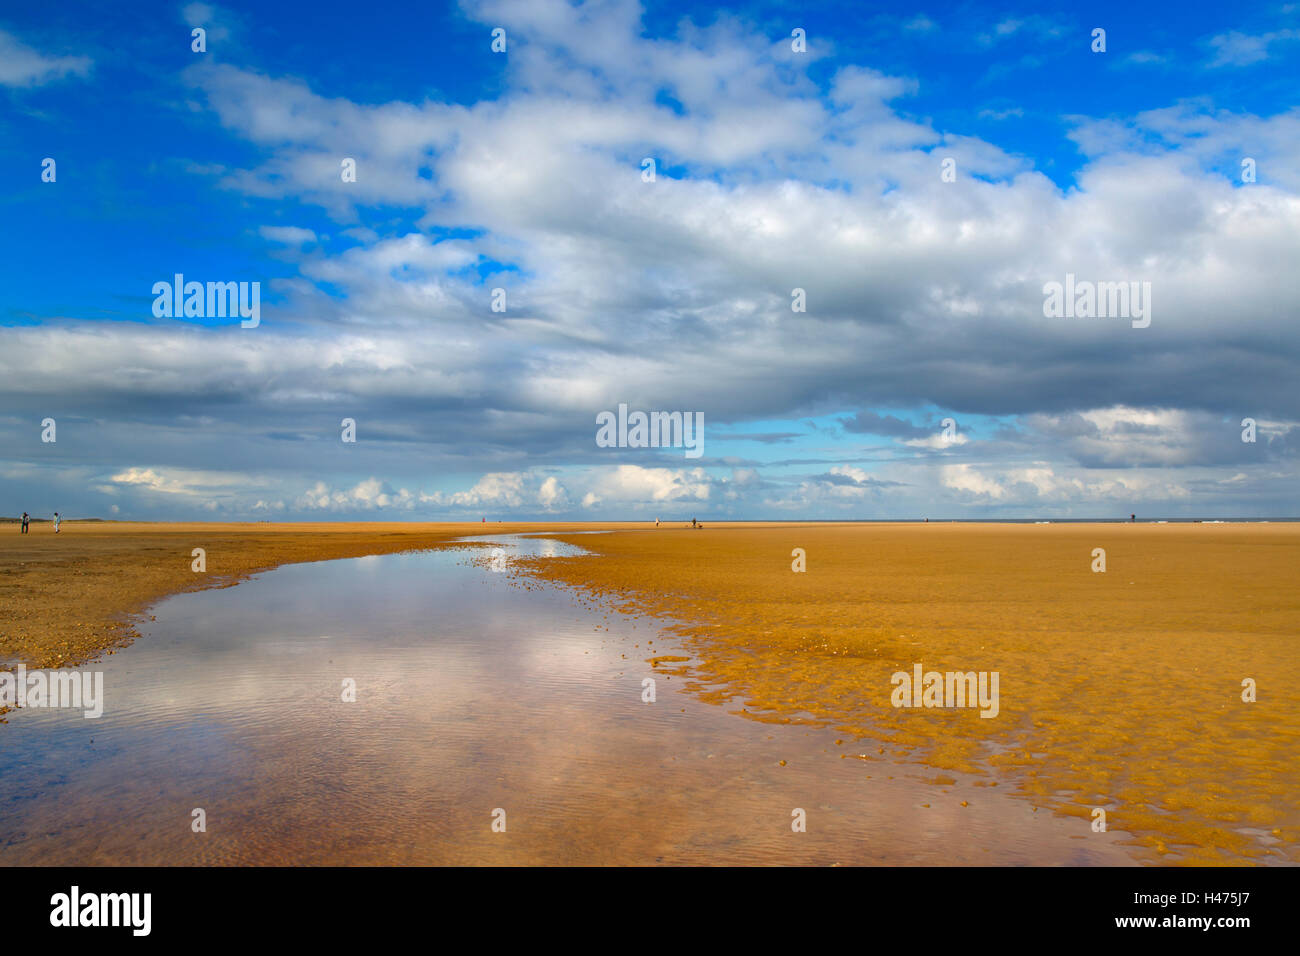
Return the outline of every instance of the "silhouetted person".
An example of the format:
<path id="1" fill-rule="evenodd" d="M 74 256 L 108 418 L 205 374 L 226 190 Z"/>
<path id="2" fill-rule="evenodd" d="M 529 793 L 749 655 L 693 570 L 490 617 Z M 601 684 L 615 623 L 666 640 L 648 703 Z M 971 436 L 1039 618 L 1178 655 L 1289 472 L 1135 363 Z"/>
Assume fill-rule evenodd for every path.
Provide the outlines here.
<path id="1" fill-rule="evenodd" d="M 54 513 L 53 526 L 54 533 L 59 533 L 60 517 L 59 513 Z"/>
<path id="2" fill-rule="evenodd" d="M 1135 514 L 1131 514 L 1131 523 L 1135 523 Z"/>
<path id="3" fill-rule="evenodd" d="M 23 512 L 21 520 L 21 534 L 29 534 L 29 528 L 30 518 L 27 512 Z"/>
<path id="4" fill-rule="evenodd" d="M 695 518 L 692 518 L 692 522 L 691 523 L 693 528 L 697 527 L 697 522 Z"/>

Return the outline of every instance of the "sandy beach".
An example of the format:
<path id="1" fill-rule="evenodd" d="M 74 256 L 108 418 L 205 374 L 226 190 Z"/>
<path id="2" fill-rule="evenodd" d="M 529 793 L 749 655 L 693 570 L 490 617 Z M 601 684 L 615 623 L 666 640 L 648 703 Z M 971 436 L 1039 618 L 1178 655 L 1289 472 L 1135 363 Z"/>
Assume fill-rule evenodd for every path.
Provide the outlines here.
<path id="1" fill-rule="evenodd" d="M 133 640 L 131 619 L 163 596 L 190 590 L 228 586 L 253 573 L 286 564 L 398 552 L 446 545 L 453 538 L 490 529 L 494 533 L 544 529 L 544 525 L 460 523 L 337 523 L 309 524 L 271 523 L 146 523 L 65 521 L 57 537 L 49 523 L 32 524 L 32 534 L 20 535 L 17 522 L 0 526 L 0 602 L 6 610 L 0 636 L 0 662 L 25 663 L 32 668 L 81 664 Z M 205 550 L 206 573 L 192 571 L 194 548 Z"/>
<path id="2" fill-rule="evenodd" d="M 132 524 L 67 522 L 57 539 L 48 527 L 0 536 L 0 601 L 6 609 L 0 659 L 42 668 L 84 663 L 129 644 L 140 615 L 166 594 L 230 584 L 277 565 L 443 547 L 461 535 L 541 531 L 594 553 L 528 563 L 524 570 L 629 610 L 668 618 L 698 657 L 691 667 L 645 654 L 661 672 L 686 678 L 702 700 L 742 700 L 733 710 L 758 721 L 820 723 L 853 742 L 851 759 L 922 766 L 938 787 L 959 773 L 1016 794 L 1037 809 L 1087 819 L 1104 807 L 1111 828 L 1132 833 L 1145 863 L 1296 863 L 1300 820 L 1294 804 L 1300 725 L 1295 625 L 1300 618 L 1300 527 L 1292 524 L 1048 525 L 948 524 L 710 524 L 702 531 L 682 525 L 396 524 Z M 999 713 L 987 720 L 974 708 L 902 709 L 891 705 L 891 674 L 924 670 L 999 673 Z M 192 549 L 206 549 L 207 573 L 191 571 Z M 1242 680 L 1257 686 L 1257 701 L 1242 701 Z M 1106 572 L 1092 571 L 1097 547 L 1106 550 Z M 806 572 L 792 571 L 794 549 L 805 551 Z"/>
<path id="3" fill-rule="evenodd" d="M 929 524 L 714 525 L 585 539 L 599 557 L 563 559 L 536 566 L 539 574 L 613 595 L 633 608 L 673 616 L 707 662 L 694 676 L 703 694 L 743 691 L 748 716 L 775 721 L 805 714 L 852 734 L 879 739 L 878 760 L 906 754 L 936 769 L 985 774 L 989 785 L 1008 785 L 1054 811 L 1088 819 L 1095 807 L 1108 810 L 1110 826 L 1134 832 L 1149 860 L 1202 864 L 1261 861 L 1265 846 L 1296 863 L 1300 818 L 1293 796 L 1300 787 L 1300 704 L 1296 625 L 1300 618 L 1300 526 L 1293 524 Z M 890 706 L 891 675 L 920 663 L 929 671 L 999 671 L 1002 705 L 997 719 L 983 720 L 974 709 L 904 709 Z M 793 549 L 806 551 L 806 573 L 792 572 Z M 1092 572 L 1096 547 L 1106 551 L 1107 571 Z M 1241 700 L 1246 677 L 1259 689 L 1255 703 Z"/>

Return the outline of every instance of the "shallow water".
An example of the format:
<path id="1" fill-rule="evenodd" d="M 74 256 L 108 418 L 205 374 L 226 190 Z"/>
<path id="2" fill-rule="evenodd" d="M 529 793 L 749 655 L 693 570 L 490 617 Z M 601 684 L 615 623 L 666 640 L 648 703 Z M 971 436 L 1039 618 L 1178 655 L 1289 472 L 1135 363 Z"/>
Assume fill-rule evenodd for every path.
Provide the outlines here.
<path id="1" fill-rule="evenodd" d="M 925 768 L 842 756 L 875 752 L 875 746 L 818 727 L 766 724 L 738 715 L 739 705 L 704 704 L 646 657 L 686 653 L 651 620 L 596 609 L 569 591 L 509 574 L 511 556 L 573 554 L 577 548 L 545 539 L 502 536 L 493 549 L 437 551 L 285 566 L 230 588 L 180 595 L 159 603 L 135 644 L 91 668 L 105 672 L 105 713 L 90 721 L 78 711 L 24 708 L 0 728 L 0 864 L 657 864 L 1123 864 L 1135 861 L 1120 832 L 1092 833 L 1087 820 L 1059 817 L 971 777 L 936 786 Z M 642 702 L 646 677 L 655 679 L 656 702 Z M 791 831 L 794 810 L 806 813 L 806 832 Z M 206 814 L 206 833 L 191 828 L 196 807 Z M 356 681 L 356 702 L 342 700 L 346 679 Z M 505 832 L 492 830 L 497 810 L 504 810 Z"/>

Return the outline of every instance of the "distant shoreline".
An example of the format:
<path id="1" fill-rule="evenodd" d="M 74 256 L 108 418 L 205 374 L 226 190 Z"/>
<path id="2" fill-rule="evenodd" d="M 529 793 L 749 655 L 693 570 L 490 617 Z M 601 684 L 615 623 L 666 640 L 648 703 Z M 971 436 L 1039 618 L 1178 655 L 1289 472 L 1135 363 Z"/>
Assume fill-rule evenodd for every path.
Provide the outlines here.
<path id="1" fill-rule="evenodd" d="M 1053 517 L 1002 518 L 990 517 L 966 518 L 932 517 L 908 518 L 778 518 L 762 519 L 713 517 L 706 514 L 700 520 L 720 524 L 788 525 L 793 524 L 914 524 L 937 523 L 982 524 L 1110 524 L 1263 523 L 1300 523 L 1300 516 L 1250 517 L 1139 517 L 1134 521 L 1124 517 L 1097 517 L 1093 518 Z M 656 519 L 652 517 L 620 519 L 597 519 L 576 521 L 556 520 L 512 519 L 508 521 L 493 519 L 485 523 L 475 519 L 442 520 L 382 519 L 378 518 L 305 521 L 217 521 L 211 522 L 161 519 L 71 518 L 61 518 L 61 524 L 91 523 L 100 524 L 164 526 L 171 525 L 193 525 L 316 526 L 326 527 L 356 524 L 401 525 L 460 524 L 492 528 L 505 524 L 514 525 L 527 524 L 555 528 L 571 527 L 576 525 L 627 526 L 653 525 Z M 690 518 L 664 518 L 660 516 L 662 525 L 689 523 Z M 20 524 L 21 517 L 0 516 L 0 524 Z M 29 523 L 52 523 L 52 519 L 32 516 Z"/>

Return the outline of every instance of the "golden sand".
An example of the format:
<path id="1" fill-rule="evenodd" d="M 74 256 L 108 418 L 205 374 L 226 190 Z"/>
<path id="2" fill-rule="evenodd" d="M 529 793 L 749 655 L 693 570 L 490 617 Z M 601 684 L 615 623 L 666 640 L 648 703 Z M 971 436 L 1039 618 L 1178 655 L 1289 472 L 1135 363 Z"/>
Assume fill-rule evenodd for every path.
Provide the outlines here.
<path id="1" fill-rule="evenodd" d="M 991 785 L 1011 786 L 1036 803 L 1091 820 L 1093 807 L 1107 810 L 1109 828 L 1135 833 L 1145 859 L 1190 863 L 1299 862 L 1300 727 L 1300 524 L 1002 525 L 998 524 L 738 525 L 709 523 L 704 531 L 681 526 L 569 539 L 599 554 L 537 563 L 534 572 L 682 622 L 678 629 L 703 660 L 691 670 L 700 692 L 722 699 L 738 691 L 750 716 L 779 721 L 804 715 L 880 743 L 868 755 L 882 760 L 904 754 L 938 768 L 985 774 Z M 983 720 L 976 709 L 903 709 L 890 706 L 891 675 L 921 663 L 927 671 L 998 671 L 1001 714 Z M 795 547 L 806 550 L 807 572 L 791 571 Z M 1107 571 L 1093 573 L 1093 548 L 1105 549 Z M 1245 677 L 1258 686 L 1257 702 L 1242 702 Z"/>
<path id="2" fill-rule="evenodd" d="M 597 553 L 591 557 L 546 559 L 531 571 L 650 613 L 671 617 L 700 659 L 687 667 L 662 655 L 656 666 L 690 675 L 699 694 L 718 701 L 740 693 L 749 716 L 780 722 L 813 718 L 862 739 L 853 748 L 860 760 L 923 760 L 938 783 L 946 770 L 970 771 L 1058 812 L 1089 818 L 1093 807 L 1106 808 L 1110 828 L 1136 834 L 1141 854 L 1153 861 L 1203 863 L 1300 862 L 1297 755 L 1300 751 L 1300 667 L 1296 631 L 1300 616 L 1300 525 L 709 524 L 706 530 L 607 524 L 616 534 L 571 536 L 545 524 L 150 524 L 65 522 L 57 538 L 45 524 L 26 537 L 0 525 L 0 661 L 50 667 L 84 663 L 133 639 L 132 618 L 169 593 L 230 584 L 275 565 L 438 547 L 461 535 L 543 531 Z M 891 708 L 891 675 L 920 663 L 928 671 L 998 671 L 1001 714 L 982 720 L 976 710 Z M 195 547 L 207 550 L 207 573 L 190 570 Z M 1107 572 L 1091 572 L 1093 548 L 1106 549 Z M 793 548 L 807 551 L 807 572 L 791 571 Z M 1258 684 L 1258 701 L 1241 701 L 1244 677 Z"/>

